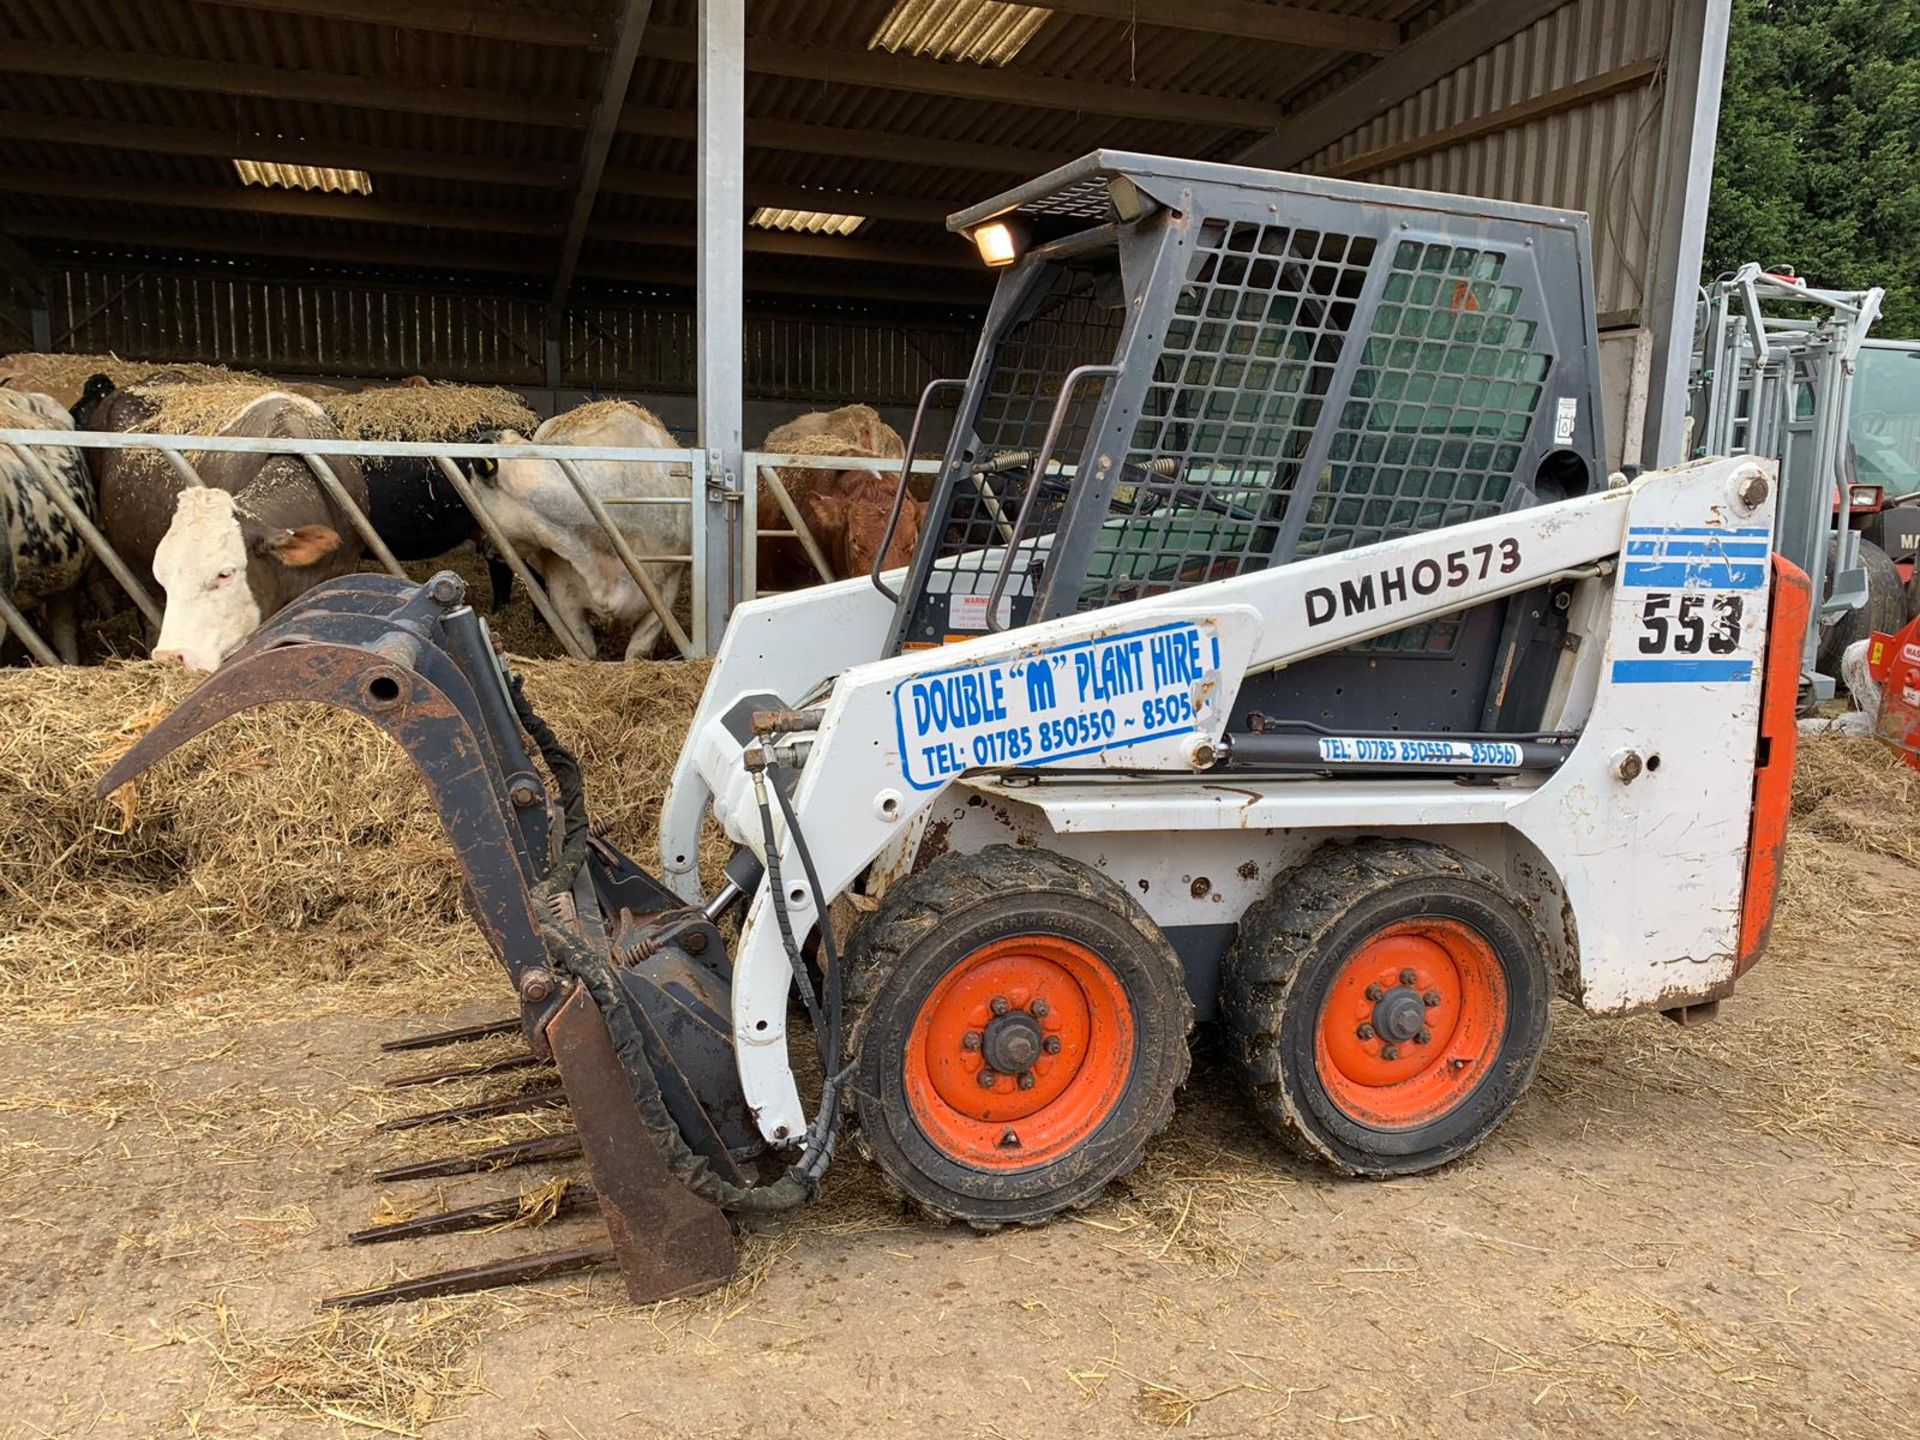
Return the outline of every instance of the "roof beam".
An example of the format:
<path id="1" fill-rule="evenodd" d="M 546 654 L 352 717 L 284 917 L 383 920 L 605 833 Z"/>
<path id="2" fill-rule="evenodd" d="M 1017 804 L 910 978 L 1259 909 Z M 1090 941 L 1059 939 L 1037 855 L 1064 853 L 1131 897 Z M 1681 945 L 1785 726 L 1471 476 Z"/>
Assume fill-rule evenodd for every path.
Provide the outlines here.
<path id="1" fill-rule="evenodd" d="M 842 214 L 856 214 L 875 219 L 941 224 L 957 206 L 942 201 L 850 191 L 838 191 L 747 180 L 745 189 L 750 205 Z M 697 181 L 691 175 L 647 170 L 609 171 L 602 179 L 603 192 L 647 198 L 690 201 L 697 199 Z"/>
<path id="2" fill-rule="evenodd" d="M 229 160 L 243 158 L 362 169 L 376 175 L 387 173 L 541 189 L 565 189 L 574 186 L 575 166 L 432 151 L 168 126 L 0 111 L 0 138 Z M 748 180 L 747 191 L 752 204 L 862 214 L 876 218 L 941 224 L 958 202 L 824 190 Z M 688 174 L 609 168 L 601 178 L 601 192 L 649 198 L 693 201 L 697 182 Z M 1059 159 L 1036 151 L 1030 160 L 1043 172 Z"/>
<path id="3" fill-rule="evenodd" d="M 844 85 L 850 84 L 990 101 L 1019 106 L 1257 130 L 1274 129 L 1284 118 L 1280 106 L 1267 102 L 1062 78 L 1026 71 L 919 60 L 868 51 L 749 38 L 747 59 L 748 71 Z M 655 26 L 650 33 L 646 51 L 653 57 L 694 64 L 699 57 L 693 29 Z"/>
<path id="4" fill-rule="evenodd" d="M 274 241 L 273 260 L 331 264 L 391 266 L 415 272 L 457 270 L 538 278 L 544 266 L 536 256 L 358 239 L 325 240 L 291 235 Z M 104 225 L 89 219 L 53 216 L 18 216 L 8 219 L 13 234 L 57 240 L 74 246 L 260 256 L 261 242 L 257 236 L 225 234 L 192 227 Z M 977 288 L 945 279 L 926 289 L 812 273 L 748 272 L 748 293 L 793 294 L 849 299 L 879 299 L 941 305 L 985 302 L 990 289 L 983 275 Z M 579 274 L 621 283 L 692 287 L 695 275 L 690 267 L 656 266 L 589 254 L 582 257 Z"/>
<path id="5" fill-rule="evenodd" d="M 573 166 L 308 138 L 297 138 L 170 126 L 0 111 L 0 138 L 230 160 L 240 158 L 359 169 L 375 172 L 538 188 L 566 188 L 573 183 Z"/>
<path id="6" fill-rule="evenodd" d="M 606 49 L 608 38 L 605 29 L 593 19 L 558 13 L 544 6 L 479 4 L 469 0 L 216 0 L 238 8 L 294 14 L 494 40 L 572 48 Z"/>
<path id="7" fill-rule="evenodd" d="M 0 194 L 21 194 L 215 212 L 392 225 L 515 236 L 552 236 L 559 227 L 553 218 L 495 210 L 472 210 L 385 201 L 372 197 L 311 193 L 249 187 L 231 189 L 109 177 L 67 175 L 51 171 L 0 168 Z M 749 253 L 829 259 L 853 263 L 904 265 L 977 272 L 980 267 L 971 249 L 957 245 L 924 247 L 864 241 L 853 238 L 748 230 L 744 242 Z M 590 226 L 585 238 L 675 249 L 692 249 L 696 239 L 690 226 L 603 218 Z M 89 220 L 22 215 L 22 222 L 69 225 L 71 234 L 85 234 Z M 279 245 L 279 240 L 254 239 L 253 246 Z"/>
<path id="8" fill-rule="evenodd" d="M 1565 87 L 1409 140 L 1358 154 L 1326 168 L 1323 173 L 1336 178 L 1359 178 L 1413 159 L 1447 150 L 1485 136 L 1498 134 L 1647 84 L 1660 68 L 1660 60 L 1649 58 L 1619 67 Z"/>
<path id="9" fill-rule="evenodd" d="M 612 49 L 603 76 L 602 88 L 584 141 L 578 169 L 579 177 L 565 230 L 550 295 L 550 305 L 556 312 L 564 307 L 599 192 L 611 142 L 616 134 L 642 38 L 646 31 L 653 0 L 624 0 Z"/>
<path id="10" fill-rule="evenodd" d="M 747 229 L 743 245 L 748 253 L 811 257 L 859 263 L 905 265 L 979 272 L 982 268 L 971 247 L 954 246 L 939 248 L 863 241 L 853 238 Z M 603 219 L 593 227 L 594 238 L 648 246 L 690 248 L 695 240 L 686 226 Z"/>
<path id="11" fill-rule="evenodd" d="M 1284 171 L 1293 167 L 1565 5 L 1569 0 L 1475 0 L 1413 39 L 1389 57 L 1359 72 L 1352 81 L 1323 99 L 1288 116 L 1268 134 L 1235 154 L 1235 162 Z"/>
<path id="12" fill-rule="evenodd" d="M 899 162 L 914 165 L 958 168 L 1031 177 L 1053 169 L 1081 152 L 984 145 L 903 134 L 749 118 L 745 124 L 748 148 Z M 621 132 L 687 140 L 696 138 L 693 112 L 629 105 L 621 116 Z"/>
<path id="13" fill-rule="evenodd" d="M 577 127 L 587 124 L 584 106 L 570 99 L 516 96 L 490 88 L 401 84 L 390 80 L 143 54 L 126 50 L 10 41 L 0 47 L 0 71 L 108 83 L 203 91 L 271 100 L 285 100 L 520 124 Z"/>
<path id="14" fill-rule="evenodd" d="M 231 189 L 116 177 L 67 174 L 50 170 L 0 168 L 0 193 L 6 193 L 250 215 L 271 215 L 323 220 L 476 231 L 515 235 L 550 236 L 558 231 L 557 221 L 544 215 L 433 206 L 385 200 L 375 197 L 285 190 L 236 184 Z"/>
<path id="15" fill-rule="evenodd" d="M 1179 0 L 1143 9 L 1138 0 L 1045 0 L 1046 8 L 1062 14 L 1111 19 L 1125 22 L 1304 47 L 1382 54 L 1397 48 L 1403 38 L 1397 23 L 1243 0 Z"/>

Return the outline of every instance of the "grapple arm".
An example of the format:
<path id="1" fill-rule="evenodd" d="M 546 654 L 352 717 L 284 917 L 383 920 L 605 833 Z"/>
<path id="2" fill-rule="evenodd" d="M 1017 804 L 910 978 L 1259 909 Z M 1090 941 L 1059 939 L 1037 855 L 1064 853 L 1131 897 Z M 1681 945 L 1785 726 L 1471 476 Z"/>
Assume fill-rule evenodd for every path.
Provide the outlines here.
<path id="1" fill-rule="evenodd" d="M 94 788 L 103 798 L 227 717 L 268 704 L 317 701 L 374 722 L 403 747 L 424 780 L 461 869 L 466 906 L 514 985 L 528 1048 L 557 1068 L 611 1243 L 460 1270 L 335 1299 L 354 1304 L 479 1288 L 617 1258 L 637 1303 L 709 1288 L 731 1276 L 735 1263 L 730 1227 L 719 1205 L 781 1198 L 793 1186 L 752 1187 L 750 1131 L 723 1037 L 717 1062 L 713 1033 L 724 1037 L 725 972 L 718 932 L 603 840 L 590 839 L 577 767 L 519 696 L 455 576 L 445 572 L 422 586 L 382 576 L 352 576 L 317 588 L 263 629 L 110 768 Z M 478 1169 L 575 1152 L 563 1144 L 477 1156 Z M 465 1173 L 477 1157 L 450 1157 L 417 1173 Z M 529 755 L 529 738 L 540 743 L 557 798 Z M 446 1218 L 446 1229 L 468 1228 L 464 1211 Z M 504 1202 L 467 1209 L 491 1215 Z"/>

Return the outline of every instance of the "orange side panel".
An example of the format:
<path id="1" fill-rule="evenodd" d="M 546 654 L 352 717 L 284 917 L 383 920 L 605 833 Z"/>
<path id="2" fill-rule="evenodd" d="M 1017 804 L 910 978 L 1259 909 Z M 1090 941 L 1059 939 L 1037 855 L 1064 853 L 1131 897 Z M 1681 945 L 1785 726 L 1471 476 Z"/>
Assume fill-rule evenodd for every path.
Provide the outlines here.
<path id="1" fill-rule="evenodd" d="M 1735 976 L 1743 974 L 1759 959 L 1767 944 L 1778 896 L 1788 823 L 1797 738 L 1796 715 L 1802 648 L 1812 607 L 1810 580 L 1806 573 L 1777 554 L 1773 556 L 1773 584 L 1755 768 L 1755 786 Z"/>

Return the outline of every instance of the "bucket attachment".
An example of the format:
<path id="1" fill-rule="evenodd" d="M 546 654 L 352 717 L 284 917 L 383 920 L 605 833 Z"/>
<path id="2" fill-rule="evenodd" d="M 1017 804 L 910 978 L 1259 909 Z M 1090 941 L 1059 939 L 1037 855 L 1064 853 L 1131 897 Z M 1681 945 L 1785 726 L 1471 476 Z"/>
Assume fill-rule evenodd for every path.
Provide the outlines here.
<path id="1" fill-rule="evenodd" d="M 582 1161 L 587 1177 L 554 1182 L 527 1196 L 497 1197 L 354 1233 L 356 1244 L 515 1228 L 598 1208 L 607 1241 L 452 1270 L 330 1298 L 329 1304 L 358 1306 L 487 1288 L 617 1262 L 636 1304 L 703 1291 L 726 1282 L 738 1263 L 726 1205 L 756 1185 L 762 1145 L 739 1089 L 730 1040 L 729 972 L 716 927 L 590 830 L 578 766 L 522 698 L 457 576 L 444 571 L 422 586 L 385 576 L 353 575 L 316 588 L 276 617 L 118 761 L 95 786 L 104 797 L 232 714 L 281 701 L 321 702 L 359 714 L 399 741 L 421 774 L 458 857 L 467 907 L 521 1003 L 518 1016 L 385 1042 L 383 1051 L 412 1053 L 519 1034 L 525 1051 L 468 1063 L 432 1062 L 384 1082 L 389 1088 L 428 1087 L 551 1066 L 559 1084 L 538 1077 L 508 1093 L 425 1111 L 382 1125 L 389 1132 L 565 1107 L 571 1131 L 389 1167 L 373 1177 L 392 1184 Z"/>

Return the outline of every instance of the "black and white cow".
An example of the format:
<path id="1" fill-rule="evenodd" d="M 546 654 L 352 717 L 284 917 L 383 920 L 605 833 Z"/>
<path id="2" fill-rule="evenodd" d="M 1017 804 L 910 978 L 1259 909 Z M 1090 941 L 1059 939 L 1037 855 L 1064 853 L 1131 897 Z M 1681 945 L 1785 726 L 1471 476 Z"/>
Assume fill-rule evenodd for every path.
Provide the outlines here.
<path id="1" fill-rule="evenodd" d="M 0 521 L 7 542 L 0 549 L 0 586 L 23 613 L 39 612 L 56 654 L 70 665 L 78 660 L 77 599 L 92 557 L 82 537 L 48 494 L 44 481 L 9 447 L 0 447 Z M 36 447 L 35 452 L 55 485 L 90 519 L 97 518 L 95 492 L 83 453 L 72 446 Z M 73 431 L 73 420 L 55 398 L 43 394 L 0 389 L 0 428 Z"/>

